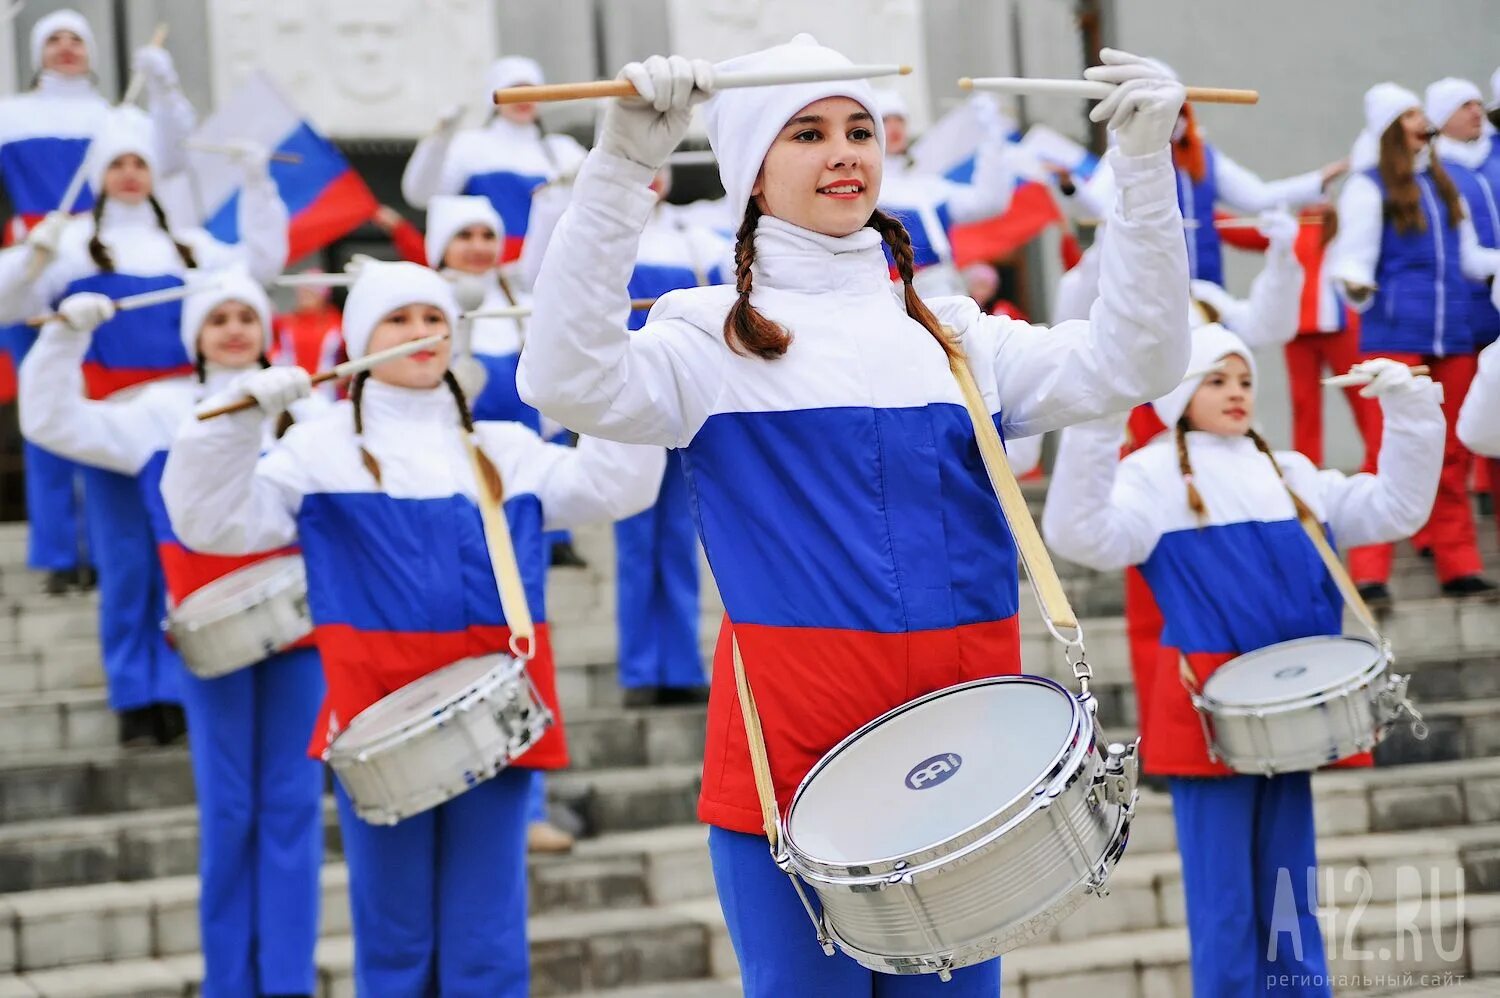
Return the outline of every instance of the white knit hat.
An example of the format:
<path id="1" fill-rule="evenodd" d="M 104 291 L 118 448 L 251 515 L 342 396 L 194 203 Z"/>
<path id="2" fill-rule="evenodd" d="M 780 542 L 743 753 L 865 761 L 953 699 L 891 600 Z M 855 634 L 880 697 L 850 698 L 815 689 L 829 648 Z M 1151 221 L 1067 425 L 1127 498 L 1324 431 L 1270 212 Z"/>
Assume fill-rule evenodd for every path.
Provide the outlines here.
<path id="1" fill-rule="evenodd" d="M 433 270 L 414 263 L 370 261 L 363 265 L 347 297 L 343 313 L 343 335 L 347 354 L 351 360 L 365 357 L 374 328 L 392 311 L 413 304 L 433 305 L 443 311 L 448 320 L 450 331 L 456 327 L 458 309 L 450 283 Z"/>
<path id="2" fill-rule="evenodd" d="M 262 353 L 266 351 L 271 335 L 271 305 L 263 288 L 240 266 L 213 271 L 189 271 L 185 279 L 189 286 L 201 285 L 205 288 L 183 299 L 180 322 L 180 335 L 189 358 L 197 358 L 199 349 L 199 335 L 208 316 L 215 308 L 227 302 L 241 302 L 251 307 L 259 318 L 262 330 Z"/>
<path id="3" fill-rule="evenodd" d="M 1174 427 L 1188 407 L 1193 396 L 1214 367 L 1227 356 L 1236 355 L 1243 357 L 1249 367 L 1253 379 L 1256 374 L 1256 364 L 1253 353 L 1242 339 L 1218 323 L 1208 323 L 1193 330 L 1191 356 L 1188 367 L 1189 377 L 1172 391 L 1152 403 L 1157 415 L 1168 428 Z"/>
<path id="4" fill-rule="evenodd" d="M 123 155 L 132 154 L 140 156 L 152 172 L 154 181 L 160 179 L 155 176 L 157 167 L 157 139 L 154 126 L 144 111 L 132 106 L 123 106 L 111 110 L 88 148 L 89 182 L 94 193 L 102 192 L 104 176 L 110 164 Z"/>
<path id="5" fill-rule="evenodd" d="M 1374 85 L 1366 91 L 1363 99 L 1366 129 L 1377 142 L 1387 129 L 1411 108 L 1421 108 L 1422 102 L 1415 93 L 1392 82 L 1383 82 Z"/>
<path id="6" fill-rule="evenodd" d="M 48 14 L 37 21 L 33 26 L 30 37 L 30 54 L 33 68 L 38 71 L 42 68 L 43 52 L 47 40 L 54 34 L 60 31 L 70 31 L 81 38 L 87 51 L 91 66 L 95 62 L 96 51 L 94 38 L 88 21 L 77 11 L 70 9 L 61 9 Z"/>
<path id="7" fill-rule="evenodd" d="M 873 88 L 863 79 L 719 90 L 704 106 L 706 126 L 726 194 L 725 205 L 737 228 L 767 152 L 792 116 L 811 103 L 830 97 L 847 97 L 859 103 L 873 115 L 871 127 L 883 154 L 885 134 Z M 715 65 L 716 72 L 761 71 L 843 68 L 853 65 L 848 58 L 834 50 L 819 45 L 809 34 L 799 34 L 788 43 L 730 59 Z"/>
<path id="8" fill-rule="evenodd" d="M 493 230 L 498 240 L 504 241 L 505 231 L 502 220 L 487 197 L 476 195 L 437 195 L 428 203 L 425 245 L 428 263 L 433 269 L 441 269 L 443 257 L 452 239 L 462 230 L 472 225 L 482 224 Z"/>
<path id="9" fill-rule="evenodd" d="M 1478 86 L 1470 81 L 1448 76 L 1429 85 L 1425 90 L 1424 112 L 1433 126 L 1441 130 L 1460 107 L 1470 101 L 1483 102 L 1483 96 Z"/>
<path id="10" fill-rule="evenodd" d="M 908 104 L 902 93 L 893 89 L 881 88 L 873 90 L 876 107 L 875 114 L 882 119 L 891 116 L 896 116 L 905 118 L 910 116 Z"/>
<path id="11" fill-rule="evenodd" d="M 486 72 L 485 81 L 487 92 L 520 85 L 540 85 L 546 82 L 539 63 L 530 58 L 518 56 L 505 56 L 492 63 Z"/>

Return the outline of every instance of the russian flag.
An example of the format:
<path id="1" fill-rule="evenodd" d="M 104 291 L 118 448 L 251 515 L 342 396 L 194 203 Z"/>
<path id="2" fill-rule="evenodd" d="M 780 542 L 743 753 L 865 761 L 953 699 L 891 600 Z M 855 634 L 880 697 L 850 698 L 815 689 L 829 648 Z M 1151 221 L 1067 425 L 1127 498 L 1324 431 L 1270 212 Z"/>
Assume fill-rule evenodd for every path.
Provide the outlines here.
<path id="1" fill-rule="evenodd" d="M 294 261 L 343 236 L 373 216 L 379 206 L 371 190 L 332 143 L 317 131 L 263 72 L 254 71 L 198 130 L 191 141 L 213 146 L 246 139 L 262 143 L 271 151 L 295 155 L 301 162 L 272 162 L 269 169 L 290 216 L 288 261 Z M 237 204 L 240 173 L 232 159 L 222 154 L 190 150 L 189 157 L 206 230 L 224 242 L 238 242 Z"/>

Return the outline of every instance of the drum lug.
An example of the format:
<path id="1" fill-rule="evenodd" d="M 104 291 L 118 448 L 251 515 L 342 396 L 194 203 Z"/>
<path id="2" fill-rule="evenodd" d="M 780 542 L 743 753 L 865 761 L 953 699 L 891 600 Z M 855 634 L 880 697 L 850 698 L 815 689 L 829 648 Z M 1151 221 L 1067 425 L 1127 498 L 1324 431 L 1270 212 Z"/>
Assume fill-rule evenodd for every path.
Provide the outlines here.
<path id="1" fill-rule="evenodd" d="M 1399 722 L 1404 716 L 1410 719 L 1410 726 L 1413 736 L 1419 740 L 1425 740 L 1429 734 L 1429 728 L 1421 714 L 1412 703 L 1407 694 L 1410 680 L 1410 675 L 1390 673 L 1386 686 L 1375 698 L 1382 728 L 1393 726 Z"/>
<path id="2" fill-rule="evenodd" d="M 1105 800 L 1112 804 L 1123 807 L 1132 812 L 1135 804 L 1139 769 L 1138 740 L 1129 744 L 1111 743 L 1108 748 L 1102 779 Z"/>

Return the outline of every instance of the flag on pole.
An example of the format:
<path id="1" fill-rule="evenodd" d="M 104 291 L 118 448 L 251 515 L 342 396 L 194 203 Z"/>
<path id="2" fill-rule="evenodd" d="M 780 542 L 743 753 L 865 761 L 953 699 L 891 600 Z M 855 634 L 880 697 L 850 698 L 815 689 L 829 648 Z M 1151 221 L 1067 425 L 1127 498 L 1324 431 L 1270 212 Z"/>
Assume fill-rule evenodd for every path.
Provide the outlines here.
<path id="1" fill-rule="evenodd" d="M 290 217 L 288 261 L 295 260 L 343 236 L 373 216 L 379 206 L 371 190 L 331 141 L 318 132 L 262 71 L 254 71 L 193 134 L 192 143 L 220 145 L 246 139 L 261 143 L 271 152 L 292 154 L 299 162 L 270 162 L 269 168 Z M 238 168 L 227 155 L 189 149 L 189 160 L 205 229 L 224 242 L 238 242 L 238 193 L 241 181 Z"/>

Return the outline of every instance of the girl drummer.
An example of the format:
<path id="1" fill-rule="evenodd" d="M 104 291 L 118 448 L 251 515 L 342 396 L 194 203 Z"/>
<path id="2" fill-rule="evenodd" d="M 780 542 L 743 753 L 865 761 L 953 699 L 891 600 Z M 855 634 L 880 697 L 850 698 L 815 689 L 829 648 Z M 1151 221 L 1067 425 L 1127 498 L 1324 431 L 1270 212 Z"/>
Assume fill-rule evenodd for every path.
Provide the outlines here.
<path id="1" fill-rule="evenodd" d="M 1190 380 L 1154 404 L 1172 432 L 1118 461 L 1126 421 L 1123 413 L 1064 430 L 1043 519 L 1043 534 L 1057 555 L 1103 571 L 1139 566 L 1165 618 L 1163 643 L 1182 652 L 1182 671 L 1157 667 L 1146 674 L 1152 688 L 1137 690 L 1146 712 L 1142 744 L 1147 772 L 1168 777 L 1182 862 L 1195 993 L 1209 995 L 1264 994 L 1271 974 L 1316 983 L 1288 989 L 1292 994 L 1328 995 L 1326 967 L 1308 873 L 1317 867 L 1310 775 L 1237 776 L 1211 758 L 1186 686 L 1204 683 L 1223 662 L 1279 641 L 1341 633 L 1342 600 L 1297 516 L 1305 506 L 1346 546 L 1407 536 L 1426 520 L 1436 490 L 1444 429 L 1439 390 L 1426 377 L 1414 378 L 1406 366 L 1380 358 L 1358 366 L 1372 379 L 1363 392 L 1379 399 L 1387 420 L 1379 476 L 1320 471 L 1298 452 L 1274 453 L 1252 427 L 1255 413 L 1255 361 L 1244 341 L 1216 324 L 1195 330 L 1190 370 L 1213 372 Z M 1278 871 L 1289 871 L 1296 919 L 1281 920 Z"/>
<path id="2" fill-rule="evenodd" d="M 712 85 L 714 67 L 675 57 L 628 65 L 623 74 L 646 100 L 612 104 L 542 265 L 520 378 L 522 397 L 581 432 L 682 448 L 698 529 L 728 609 L 712 677 L 700 818 L 706 821 L 719 894 L 749 996 L 995 995 L 999 961 L 959 970 L 952 983 L 875 977 L 848 957 L 824 958 L 792 886 L 769 855 L 737 700 L 731 649 L 737 641 L 760 709 L 779 807 L 825 751 L 862 724 L 920 694 L 966 680 L 1019 670 L 1016 554 L 979 457 L 949 358 L 961 350 L 971 359 L 986 402 L 1007 434 L 1026 435 L 1129 406 L 1166 390 L 1182 376 L 1187 355 L 1187 268 L 1167 143 L 1184 91 L 1135 56 L 1109 52 L 1110 65 L 1089 73 L 1123 85 L 1093 113 L 1118 127 L 1121 186 L 1094 319 L 1045 330 L 981 313 L 971 299 L 920 300 L 911 289 L 911 246 L 901 226 L 878 212 L 883 135 L 867 83 L 843 81 L 724 91 L 707 105 L 710 137 L 738 225 L 736 285 L 674 291 L 659 300 L 643 328 L 630 333 L 628 289 L 642 229 L 656 203 L 650 180 L 687 128 L 692 107 Z M 805 37 L 723 64 L 735 70 L 844 69 L 850 61 Z M 904 299 L 893 293 L 882 245 L 890 246 L 903 278 Z"/>
<path id="3" fill-rule="evenodd" d="M 319 903 L 318 873 L 322 855 L 322 769 L 305 754 L 324 689 L 317 653 L 308 645 L 273 655 L 256 665 L 213 679 L 181 678 L 191 735 L 191 758 L 201 826 L 199 907 L 206 998 L 309 995 L 317 989 L 314 959 Z M 204 395 L 221 391 L 244 372 L 264 365 L 271 306 L 260 286 L 244 274 L 231 271 L 212 276 L 213 285 L 187 299 L 182 309 L 182 343 L 196 365 L 196 377 L 159 381 L 124 401 L 90 401 L 84 397 L 81 366 L 94 330 L 115 312 L 108 297 L 86 291 L 63 300 L 60 321 L 49 324 L 21 370 L 21 424 L 25 435 L 64 457 L 138 480 L 159 551 L 170 598 L 177 605 L 205 585 L 259 560 L 291 553 L 284 549 L 225 558 L 189 550 L 174 535 L 161 498 L 160 475 L 172 437 Z"/>
<path id="4" fill-rule="evenodd" d="M 162 489 L 178 536 L 195 548 L 229 554 L 301 543 L 306 559 L 309 603 L 328 684 L 327 730 L 316 735 L 315 749 L 382 697 L 456 660 L 505 650 L 509 638 L 482 529 L 471 443 L 490 495 L 502 494 L 529 603 L 539 626 L 530 675 L 555 714 L 557 710 L 550 645 L 542 612 L 545 569 L 541 529 L 629 515 L 652 502 L 664 459 L 660 450 L 586 439 L 577 450 L 545 444 L 531 430 L 513 423 L 473 423 L 444 343 L 356 376 L 348 400 L 293 428 L 262 457 L 260 423 L 310 392 L 308 374 L 295 367 L 260 370 L 210 403 L 252 396 L 262 409 L 190 424 L 171 446 Z M 467 994 L 519 998 L 528 994 L 524 849 L 530 769 L 561 767 L 568 759 L 560 722 L 514 765 L 450 801 L 391 826 L 373 826 L 356 817 L 348 795 L 337 789 L 354 924 L 356 990 L 371 995 Z M 351 359 L 452 328 L 457 313 L 451 288 L 438 273 L 411 263 L 369 263 L 361 271 L 345 303 L 344 336 Z"/>
<path id="5" fill-rule="evenodd" d="M 0 321 L 17 321 L 34 315 L 66 296 L 87 291 L 118 297 L 181 285 L 188 269 L 245 265 L 257 281 L 266 282 L 279 273 L 287 252 L 287 211 L 268 172 L 266 149 L 247 142 L 235 147 L 245 177 L 237 205 L 241 243 L 230 247 L 200 228 L 172 229 L 155 194 L 160 136 L 138 111 L 123 109 L 114 113 L 93 141 L 89 155 L 91 187 L 99 193 L 91 216 L 71 220 L 63 231 L 54 257 L 28 244 L 0 254 Z M 120 713 L 122 743 L 171 742 L 183 734 L 176 683 L 182 666 L 164 642 L 161 628 L 163 585 L 147 514 L 134 479 L 92 466 L 83 472 L 90 545 L 99 573 L 101 642 L 111 707 Z M 161 378 L 191 374 L 194 368 L 180 336 L 180 304 L 170 303 L 123 312 L 102 324 L 93 336 L 83 363 L 84 391 L 94 400 Z M 51 260 L 35 281 L 27 280 L 33 262 Z"/>

